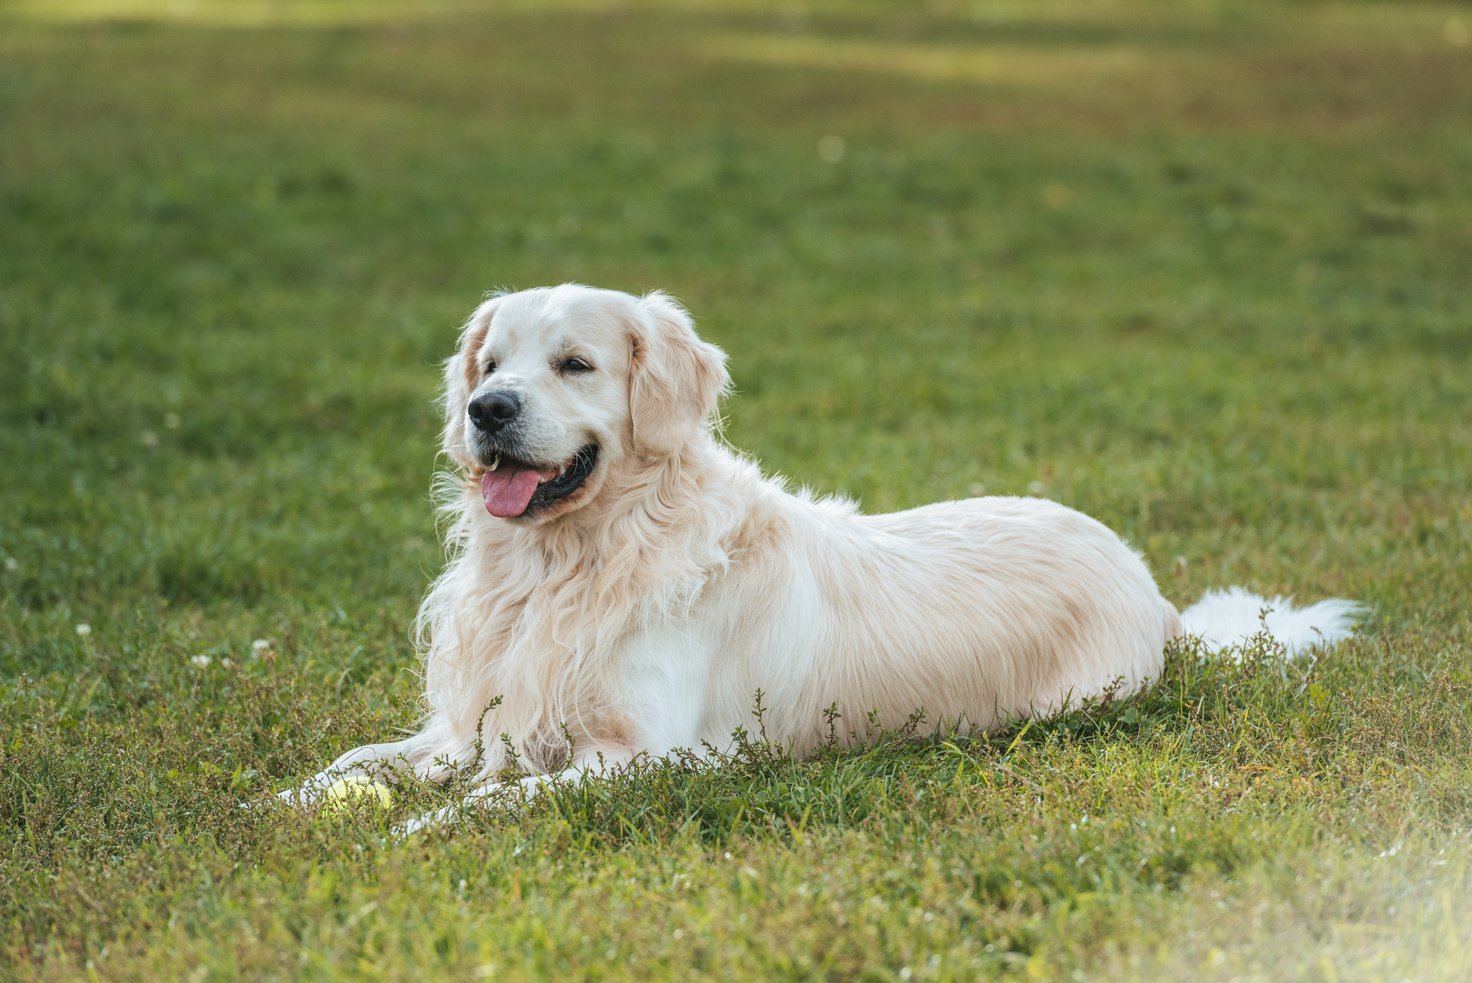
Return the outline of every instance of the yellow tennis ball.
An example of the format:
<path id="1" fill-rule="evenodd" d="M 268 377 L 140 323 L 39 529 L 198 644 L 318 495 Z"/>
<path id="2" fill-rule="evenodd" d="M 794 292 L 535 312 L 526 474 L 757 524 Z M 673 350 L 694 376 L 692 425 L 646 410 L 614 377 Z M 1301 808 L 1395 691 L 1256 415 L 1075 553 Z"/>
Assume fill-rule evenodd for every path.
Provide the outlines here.
<path id="1" fill-rule="evenodd" d="M 366 776 L 356 775 L 338 779 L 324 790 L 319 807 L 320 813 L 329 815 L 370 805 L 383 809 L 391 808 L 393 801 L 392 791 L 389 786 L 372 780 Z"/>

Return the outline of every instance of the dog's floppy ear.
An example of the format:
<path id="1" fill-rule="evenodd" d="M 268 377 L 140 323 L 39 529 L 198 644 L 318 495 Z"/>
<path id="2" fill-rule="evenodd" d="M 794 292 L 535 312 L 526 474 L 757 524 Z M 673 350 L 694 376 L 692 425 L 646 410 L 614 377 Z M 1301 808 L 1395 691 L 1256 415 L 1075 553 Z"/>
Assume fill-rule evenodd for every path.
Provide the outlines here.
<path id="1" fill-rule="evenodd" d="M 443 447 L 446 453 L 461 466 L 470 467 L 473 463 L 469 457 L 465 439 L 465 408 L 480 379 L 478 356 L 488 334 L 492 317 L 503 296 L 499 293 L 484 301 L 469 317 L 462 331 L 456 351 L 445 363 L 443 400 L 445 416 Z"/>
<path id="2" fill-rule="evenodd" d="M 629 407 L 633 447 L 645 455 L 670 455 L 676 453 L 705 426 L 730 382 L 725 355 L 719 348 L 697 338 L 690 316 L 674 299 L 659 291 L 644 296 L 638 304 L 641 323 L 633 326 Z"/>

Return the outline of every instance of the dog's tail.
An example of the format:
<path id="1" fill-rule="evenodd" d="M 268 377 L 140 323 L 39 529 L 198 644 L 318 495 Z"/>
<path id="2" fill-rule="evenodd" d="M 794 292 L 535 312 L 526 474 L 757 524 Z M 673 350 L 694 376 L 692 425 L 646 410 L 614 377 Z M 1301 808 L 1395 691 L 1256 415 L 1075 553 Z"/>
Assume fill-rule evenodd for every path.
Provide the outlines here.
<path id="1" fill-rule="evenodd" d="M 1230 649 L 1238 649 L 1251 638 L 1264 630 L 1283 646 L 1289 658 L 1295 658 L 1316 647 L 1330 647 L 1353 635 L 1357 624 L 1368 611 L 1360 602 L 1338 598 L 1325 600 L 1303 608 L 1294 607 L 1290 599 L 1279 596 L 1265 598 L 1239 587 L 1208 590 L 1198 601 L 1180 613 L 1183 634 L 1201 638 L 1206 648 L 1214 654 Z"/>

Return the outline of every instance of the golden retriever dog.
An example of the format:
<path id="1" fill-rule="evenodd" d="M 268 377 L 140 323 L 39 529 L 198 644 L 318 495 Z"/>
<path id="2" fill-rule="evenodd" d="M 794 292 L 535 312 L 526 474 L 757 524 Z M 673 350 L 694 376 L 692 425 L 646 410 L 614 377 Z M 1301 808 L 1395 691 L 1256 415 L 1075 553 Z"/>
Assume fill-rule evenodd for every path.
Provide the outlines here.
<path id="1" fill-rule="evenodd" d="M 1166 644 L 1185 630 L 1218 649 L 1266 625 L 1291 652 L 1350 634 L 1358 605 L 1335 599 L 1301 610 L 1236 589 L 1211 594 L 1182 615 L 1162 596 L 1143 560 L 1103 524 L 1070 508 L 1038 498 L 991 497 L 939 503 L 895 514 L 862 515 L 851 502 L 793 492 L 718 440 L 712 425 L 729 381 L 723 352 L 697 337 L 687 311 L 662 292 L 643 296 L 568 284 L 493 296 L 472 313 L 445 371 L 444 450 L 457 469 L 448 479 L 448 566 L 429 591 L 419 615 L 427 717 L 411 737 L 355 749 L 280 798 L 309 805 L 338 777 L 399 765 L 430 781 L 470 767 L 482 783 L 468 802 L 553 781 L 576 781 L 646 756 L 730 746 L 736 729 L 751 725 L 753 695 L 764 693 L 764 735 L 801 755 L 829 738 L 834 708 L 839 739 L 863 737 L 851 722 L 897 728 L 922 708 L 927 727 L 972 732 L 1148 685 L 1161 672 Z M 409 822 L 406 833 L 456 814 L 457 805 Z M 527 773 L 522 782 L 497 783 L 509 765 Z"/>

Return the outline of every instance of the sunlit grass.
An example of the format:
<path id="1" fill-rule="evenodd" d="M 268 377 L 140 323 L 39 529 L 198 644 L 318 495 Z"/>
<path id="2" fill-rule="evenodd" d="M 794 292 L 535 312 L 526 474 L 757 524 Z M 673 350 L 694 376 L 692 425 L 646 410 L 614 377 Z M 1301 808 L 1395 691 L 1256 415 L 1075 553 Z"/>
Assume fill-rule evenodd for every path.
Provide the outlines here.
<path id="1" fill-rule="evenodd" d="M 437 17 L 473 11 L 478 5 L 466 0 L 417 0 L 411 5 L 398 0 L 8 0 L 0 9 L 5 15 L 37 23 L 72 25 L 102 22 L 153 22 L 237 28 L 284 26 L 323 27 L 431 20 Z"/>
<path id="2" fill-rule="evenodd" d="M 785 66 L 895 75 L 932 82 L 1001 83 L 1069 89 L 1086 79 L 1100 84 L 1140 71 L 1147 57 L 1143 51 L 1125 46 L 1107 46 L 1078 50 L 1011 44 L 1000 45 L 943 43 L 919 44 L 891 40 L 841 39 L 785 34 L 748 34 L 720 33 L 709 38 L 703 47 L 714 55 L 762 65 Z"/>

